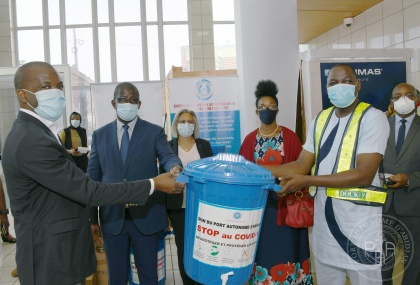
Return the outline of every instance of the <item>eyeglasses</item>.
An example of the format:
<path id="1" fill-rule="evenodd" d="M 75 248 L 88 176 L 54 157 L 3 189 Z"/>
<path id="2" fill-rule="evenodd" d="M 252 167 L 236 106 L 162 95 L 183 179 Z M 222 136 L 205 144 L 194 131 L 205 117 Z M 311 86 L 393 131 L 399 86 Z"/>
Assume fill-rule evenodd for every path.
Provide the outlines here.
<path id="1" fill-rule="evenodd" d="M 269 109 L 271 111 L 277 111 L 278 109 L 279 108 L 275 105 L 269 105 L 268 107 L 264 105 L 259 105 L 261 106 L 258 106 L 257 110 L 260 111 L 266 111 L 264 110 Z"/>
<path id="2" fill-rule="evenodd" d="M 406 94 L 405 97 L 406 97 L 413 101 L 416 99 L 416 95 L 412 94 Z M 404 96 L 402 95 L 395 95 L 391 97 L 392 101 L 397 101 L 402 97 Z"/>
<path id="3" fill-rule="evenodd" d="M 130 99 L 123 97 L 120 97 L 113 99 L 119 103 L 123 104 L 126 103 L 137 104 L 141 101 L 137 98 L 130 98 Z"/>

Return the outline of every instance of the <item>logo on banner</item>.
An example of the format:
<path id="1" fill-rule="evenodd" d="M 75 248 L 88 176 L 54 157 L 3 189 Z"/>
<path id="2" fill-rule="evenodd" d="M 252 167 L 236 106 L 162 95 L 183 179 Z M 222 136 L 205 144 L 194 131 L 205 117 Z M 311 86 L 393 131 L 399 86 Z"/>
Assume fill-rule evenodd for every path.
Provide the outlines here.
<path id="1" fill-rule="evenodd" d="M 202 79 L 198 81 L 196 85 L 196 96 L 201 100 L 206 100 L 210 99 L 213 94 L 213 89 L 212 84 L 209 80 L 205 79 Z"/>
<path id="2" fill-rule="evenodd" d="M 358 76 L 375 75 L 381 75 L 382 73 L 382 69 L 380 68 L 376 68 L 374 69 L 355 69 L 356 73 Z M 324 72 L 324 76 L 327 77 L 330 71 L 330 69 L 325 69 Z"/>

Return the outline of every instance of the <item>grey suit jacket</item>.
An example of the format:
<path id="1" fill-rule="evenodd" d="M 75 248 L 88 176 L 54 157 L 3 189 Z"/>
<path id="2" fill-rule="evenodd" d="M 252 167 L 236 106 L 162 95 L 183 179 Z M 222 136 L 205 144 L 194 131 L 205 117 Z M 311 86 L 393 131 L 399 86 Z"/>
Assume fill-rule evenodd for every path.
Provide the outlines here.
<path id="1" fill-rule="evenodd" d="M 75 164 L 71 157 L 49 129 L 35 117 L 20 111 L 5 142 L 2 157 L 2 161 L 11 207 L 14 216 L 17 241 L 16 261 L 21 285 L 38 285 L 74 284 L 80 282 L 95 271 L 96 263 L 90 226 L 85 205 L 96 206 L 118 203 L 136 203 L 144 205 L 149 197 L 150 187 L 149 180 L 111 185 L 92 182 Z"/>
<path id="2" fill-rule="evenodd" d="M 384 173 L 396 174 L 399 173 L 407 174 L 409 179 L 409 186 L 401 189 L 389 189 L 387 199 L 383 209 L 384 213 L 385 213 L 389 210 L 391 203 L 394 203 L 394 207 L 397 214 L 403 216 L 420 216 L 419 206 L 420 200 L 420 117 L 416 115 L 410 127 L 399 155 L 396 155 L 395 128 L 395 116 L 391 116 L 389 119 L 390 127 L 390 133 L 384 158 Z"/>

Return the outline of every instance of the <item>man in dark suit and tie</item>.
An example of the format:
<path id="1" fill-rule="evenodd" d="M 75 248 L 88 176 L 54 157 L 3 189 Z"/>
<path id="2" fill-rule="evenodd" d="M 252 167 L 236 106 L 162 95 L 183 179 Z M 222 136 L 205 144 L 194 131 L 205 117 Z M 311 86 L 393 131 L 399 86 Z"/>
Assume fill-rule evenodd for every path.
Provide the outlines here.
<path id="1" fill-rule="evenodd" d="M 43 62 L 30 62 L 20 67 L 15 74 L 14 83 L 20 110 L 11 130 L 5 142 L 2 154 L 2 163 L 12 210 L 14 217 L 17 242 L 16 260 L 21 285 L 64 285 L 83 284 L 85 279 L 96 270 L 96 262 L 88 214 L 85 205 L 98 206 L 120 203 L 137 203 L 144 206 L 149 198 L 150 193 L 157 189 L 170 193 L 181 193 L 184 185 L 174 181 L 174 176 L 169 173 L 152 179 L 129 183 L 111 184 L 97 183 L 88 178 L 83 171 L 78 168 L 69 154 L 49 128 L 63 113 L 65 106 L 63 83 L 55 69 L 50 64 Z"/>
<path id="2" fill-rule="evenodd" d="M 115 110 L 118 119 L 93 132 L 92 149 L 87 173 L 94 181 L 111 182 L 131 181 L 141 179 L 145 179 L 156 176 L 158 172 L 157 159 L 162 167 L 168 172 L 179 172 L 182 164 L 177 155 L 173 152 L 168 143 L 163 128 L 138 118 L 137 112 L 141 105 L 138 89 L 128 81 L 117 85 L 114 92 L 114 98 L 111 103 Z M 168 224 L 168 220 L 165 206 L 165 194 L 156 192 L 151 195 L 145 206 L 141 207 L 135 204 L 122 204 L 100 207 L 98 220 L 98 208 L 91 208 L 91 218 L 93 236 L 100 236 L 102 231 L 107 259 L 109 285 L 126 285 L 128 280 L 130 245 L 132 247 L 140 281 L 142 285 L 154 285 L 158 283 L 157 264 L 157 256 L 159 236 L 164 231 Z"/>
<path id="3" fill-rule="evenodd" d="M 392 93 L 391 104 L 396 114 L 389 117 L 390 133 L 384 158 L 384 172 L 393 175 L 388 178 L 388 193 L 386 202 L 383 208 L 384 235 L 385 241 L 384 245 L 383 284 L 392 284 L 392 280 L 395 258 L 395 251 L 398 246 L 398 242 L 402 242 L 404 253 L 404 276 L 401 284 L 408 285 L 420 285 L 420 213 L 419 209 L 420 197 L 420 118 L 416 113 L 416 106 L 418 102 L 418 95 L 416 89 L 410 84 L 403 83 L 396 86 Z M 403 273 L 395 271 L 394 276 Z M 392 234 L 396 232 L 400 235 Z"/>

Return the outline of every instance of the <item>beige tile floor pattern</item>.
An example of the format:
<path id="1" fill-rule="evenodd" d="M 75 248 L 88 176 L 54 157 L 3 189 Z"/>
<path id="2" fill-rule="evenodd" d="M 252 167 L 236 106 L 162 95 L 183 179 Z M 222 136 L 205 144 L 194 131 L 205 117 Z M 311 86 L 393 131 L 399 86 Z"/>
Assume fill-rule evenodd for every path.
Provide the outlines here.
<path id="1" fill-rule="evenodd" d="M 173 235 L 168 235 L 165 240 L 166 248 L 165 246 L 166 254 L 166 280 L 165 285 L 182 285 L 182 280 L 179 273 L 179 270 L 175 240 Z M 16 267 L 15 256 L 16 244 L 2 243 L 2 255 L 1 280 L 3 285 L 16 285 L 20 284 L 19 279 L 11 276 L 11 271 Z M 15 236 L 13 218 L 9 215 L 10 226 L 9 230 L 13 236 Z M 394 281 L 394 285 L 400 285 L 402 276 L 398 276 Z M 313 274 L 315 282 L 314 285 L 318 285 L 316 281 L 316 271 L 313 266 Z M 350 281 L 348 278 L 345 285 L 351 285 Z M 311 264 L 315 265 L 312 254 L 311 256 L 312 260 Z M 326 285 L 324 284 L 318 284 L 321 285 Z"/>

